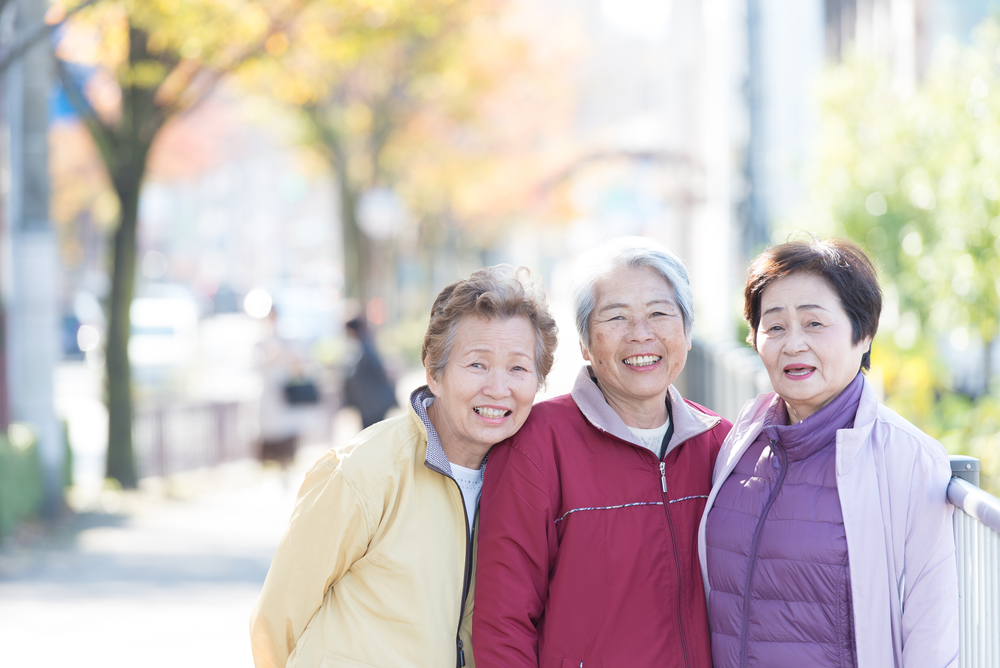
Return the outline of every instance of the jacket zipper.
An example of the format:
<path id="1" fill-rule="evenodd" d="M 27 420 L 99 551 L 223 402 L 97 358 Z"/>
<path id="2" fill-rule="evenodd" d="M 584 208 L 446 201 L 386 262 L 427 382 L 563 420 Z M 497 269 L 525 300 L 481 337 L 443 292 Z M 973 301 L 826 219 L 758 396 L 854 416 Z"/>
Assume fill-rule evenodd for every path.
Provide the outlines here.
<path id="1" fill-rule="evenodd" d="M 462 503 L 463 513 L 465 520 L 465 530 L 466 548 L 462 595 L 460 603 L 460 611 L 456 636 L 457 658 L 457 667 L 461 668 L 466 665 L 463 642 L 461 638 L 461 629 L 464 616 L 464 609 L 470 585 L 471 576 L 472 536 L 463 492 L 457 481 L 452 477 L 453 481 L 458 489 Z M 478 514 L 478 502 L 475 513 Z"/>
<path id="2" fill-rule="evenodd" d="M 663 505 L 668 523 L 674 557 L 674 561 L 677 577 L 677 617 L 681 639 L 681 646 L 683 651 L 685 666 L 690 667 L 690 663 L 685 630 L 682 614 L 683 610 L 682 591 L 683 585 L 682 572 L 674 525 L 669 510 L 670 501 L 667 492 L 667 484 L 665 476 L 665 461 L 661 460 L 659 466 L 664 503 Z"/>
<path id="3" fill-rule="evenodd" d="M 760 519 L 755 529 L 751 544 L 743 606 L 743 614 L 741 634 L 741 643 L 739 667 L 747 666 L 748 655 L 749 613 L 752 591 L 753 574 L 761 535 L 765 520 L 780 490 L 787 472 L 787 452 L 772 438 L 770 442 L 773 451 L 778 453 L 781 469 L 776 480 L 774 488 L 761 514 Z"/>
<path id="4" fill-rule="evenodd" d="M 460 611 L 456 636 L 457 660 L 457 668 L 463 668 L 466 664 L 464 650 L 464 644 L 461 638 L 461 628 L 464 615 L 464 609 L 471 582 L 472 549 L 474 541 L 474 522 L 479 512 L 479 503 L 477 502 L 472 528 L 470 528 L 469 519 L 463 493 L 461 487 L 455 479 L 449 475 L 448 477 L 456 484 L 462 504 L 465 527 L 466 549 L 462 596 L 460 604 Z M 485 475 L 485 468 L 490 454 L 488 450 L 481 465 L 483 477 Z"/>

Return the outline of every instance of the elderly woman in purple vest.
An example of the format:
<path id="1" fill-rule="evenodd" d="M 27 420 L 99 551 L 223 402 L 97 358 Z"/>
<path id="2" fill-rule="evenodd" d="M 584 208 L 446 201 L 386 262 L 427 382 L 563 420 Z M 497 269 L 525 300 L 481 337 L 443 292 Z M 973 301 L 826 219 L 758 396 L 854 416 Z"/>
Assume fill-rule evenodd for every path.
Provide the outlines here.
<path id="1" fill-rule="evenodd" d="M 870 367 L 870 346 L 877 329 L 882 300 L 874 266 L 857 245 L 846 240 L 811 240 L 776 245 L 753 260 L 745 290 L 745 316 L 751 330 L 747 339 L 762 358 L 774 390 L 746 404 L 724 444 L 713 473 L 713 485 L 699 531 L 699 551 L 709 609 L 714 667 L 935 668 L 958 665 L 958 594 L 951 506 L 945 497 L 951 470 L 944 447 L 882 404 L 863 372 Z"/>

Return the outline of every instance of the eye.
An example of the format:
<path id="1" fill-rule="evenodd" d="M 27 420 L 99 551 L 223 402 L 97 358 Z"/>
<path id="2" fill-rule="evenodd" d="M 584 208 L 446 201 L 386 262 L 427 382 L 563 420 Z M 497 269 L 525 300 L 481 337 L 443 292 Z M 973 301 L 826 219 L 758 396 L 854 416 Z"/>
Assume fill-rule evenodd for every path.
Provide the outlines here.
<path id="1" fill-rule="evenodd" d="M 527 370 L 524 366 L 515 365 L 512 370 L 517 371 L 527 371 Z"/>
<path id="2" fill-rule="evenodd" d="M 469 366 L 475 368 L 485 368 L 485 366 L 480 362 L 474 362 L 469 365 Z"/>
<path id="3" fill-rule="evenodd" d="M 817 321 L 812 321 L 808 323 L 808 326 L 813 327 L 820 327 L 821 323 Z"/>
<path id="4" fill-rule="evenodd" d="M 772 325 L 765 331 L 770 332 L 779 332 L 783 330 L 783 328 L 779 325 Z"/>

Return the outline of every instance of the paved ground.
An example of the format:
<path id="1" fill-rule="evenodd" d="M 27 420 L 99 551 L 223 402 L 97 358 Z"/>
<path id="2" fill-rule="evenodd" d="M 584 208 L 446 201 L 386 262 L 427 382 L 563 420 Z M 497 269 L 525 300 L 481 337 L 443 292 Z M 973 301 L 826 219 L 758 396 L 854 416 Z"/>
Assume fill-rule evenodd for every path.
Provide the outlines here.
<path id="1" fill-rule="evenodd" d="M 295 469 L 287 474 L 249 462 L 175 481 L 169 494 L 163 489 L 104 496 L 98 509 L 76 515 L 53 530 L 0 550 L 0 665 L 13 668 L 23 666 L 139 667 L 252 667 L 247 628 L 248 613 L 259 592 L 274 549 L 287 522 L 303 472 L 321 449 L 305 450 Z"/>

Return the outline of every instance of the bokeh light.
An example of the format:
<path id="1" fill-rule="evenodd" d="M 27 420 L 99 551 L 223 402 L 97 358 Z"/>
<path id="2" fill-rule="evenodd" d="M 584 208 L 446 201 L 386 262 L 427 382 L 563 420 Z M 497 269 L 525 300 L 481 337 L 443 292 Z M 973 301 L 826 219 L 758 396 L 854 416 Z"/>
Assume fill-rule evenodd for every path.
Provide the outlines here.
<path id="1" fill-rule="evenodd" d="M 271 295 L 266 291 L 259 288 L 255 288 L 248 293 L 244 299 L 243 305 L 245 312 L 253 318 L 262 319 L 268 316 L 271 310 L 273 303 Z"/>

